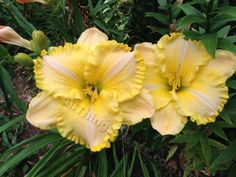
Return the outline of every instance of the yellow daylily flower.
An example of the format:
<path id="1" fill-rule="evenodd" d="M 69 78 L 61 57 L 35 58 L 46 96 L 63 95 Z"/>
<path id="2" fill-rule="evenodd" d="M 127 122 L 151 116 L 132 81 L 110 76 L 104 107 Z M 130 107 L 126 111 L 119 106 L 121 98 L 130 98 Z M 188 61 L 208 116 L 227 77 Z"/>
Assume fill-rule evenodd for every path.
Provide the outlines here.
<path id="1" fill-rule="evenodd" d="M 172 135 L 178 134 L 183 128 L 187 121 L 187 117 L 190 117 L 191 121 L 195 121 L 199 125 L 214 122 L 217 116 L 222 110 L 228 98 L 228 89 L 225 85 L 225 81 L 236 72 L 236 56 L 229 52 L 224 50 L 217 50 L 215 60 L 210 56 L 200 41 L 186 40 L 184 39 L 184 35 L 180 33 L 172 33 L 170 36 L 166 35 L 161 38 L 157 44 L 145 43 L 137 44 L 135 48 L 139 51 L 144 58 L 145 63 L 147 67 L 147 71 L 146 78 L 144 82 L 144 88 L 148 89 L 154 100 L 155 108 L 156 110 L 154 115 L 151 119 L 151 123 L 154 129 L 155 129 L 163 135 L 171 134 Z"/>
<path id="2" fill-rule="evenodd" d="M 76 143 L 84 144 L 93 151 L 97 151 L 110 146 L 110 142 L 114 140 L 118 133 L 118 131 L 122 124 L 126 124 L 131 125 L 140 122 L 143 118 L 150 117 L 155 113 L 153 101 L 147 90 L 143 89 L 143 83 L 145 71 L 144 60 L 136 50 L 132 51 L 127 45 L 108 40 L 107 35 L 95 28 L 90 28 L 81 34 L 77 44 L 71 44 L 67 43 L 64 47 L 54 47 L 47 53 L 43 52 L 43 58 L 36 59 L 34 69 L 36 84 L 42 91 L 30 102 L 26 118 L 33 125 L 42 129 L 46 129 L 57 128 L 62 136 Z"/>
<path id="3" fill-rule="evenodd" d="M 8 26 L 0 26 L 0 44 L 1 42 L 4 43 L 11 44 L 23 47 L 28 49 L 31 50 L 30 43 L 31 42 L 21 37 L 15 30 Z"/>

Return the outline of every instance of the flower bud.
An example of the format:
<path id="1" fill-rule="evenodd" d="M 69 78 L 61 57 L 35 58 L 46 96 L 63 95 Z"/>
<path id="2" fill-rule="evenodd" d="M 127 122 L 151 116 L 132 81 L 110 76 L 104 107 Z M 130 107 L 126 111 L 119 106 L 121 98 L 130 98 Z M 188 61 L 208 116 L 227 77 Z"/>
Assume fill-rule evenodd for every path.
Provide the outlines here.
<path id="1" fill-rule="evenodd" d="M 46 35 L 41 31 L 33 31 L 32 36 L 32 41 L 31 39 L 30 45 L 32 49 L 36 54 L 40 54 L 42 50 L 47 50 L 49 48 L 50 44 L 50 42 Z"/>
<path id="2" fill-rule="evenodd" d="M 24 66 L 28 67 L 32 67 L 34 65 L 33 60 L 30 56 L 24 53 L 18 53 L 18 54 L 14 56 L 14 60 L 18 63 Z"/>
<path id="3" fill-rule="evenodd" d="M 27 3 L 31 3 L 36 2 L 43 4 L 47 4 L 49 3 L 45 0 L 16 0 L 16 2 L 23 4 Z"/>
<path id="4" fill-rule="evenodd" d="M 30 41 L 27 40 L 23 38 L 15 31 L 10 27 L 8 26 L 0 26 L 0 42 L 4 43 L 11 44 L 23 47 L 28 49 L 31 50 L 30 45 Z"/>

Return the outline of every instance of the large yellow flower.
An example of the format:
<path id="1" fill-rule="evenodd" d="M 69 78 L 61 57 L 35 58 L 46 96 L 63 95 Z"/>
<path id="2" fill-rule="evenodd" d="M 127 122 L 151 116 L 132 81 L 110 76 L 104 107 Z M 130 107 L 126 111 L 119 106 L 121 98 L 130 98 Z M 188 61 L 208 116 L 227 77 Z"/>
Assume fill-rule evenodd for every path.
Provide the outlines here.
<path id="1" fill-rule="evenodd" d="M 154 100 L 155 108 L 156 110 L 154 115 L 151 119 L 152 127 L 163 135 L 170 134 L 174 135 L 178 133 L 183 129 L 188 117 L 199 125 L 214 122 L 216 117 L 223 108 L 228 98 L 228 90 L 224 82 L 232 75 L 233 75 L 236 69 L 236 57 L 230 52 L 222 50 L 217 50 L 215 60 L 210 56 L 200 41 L 185 40 L 183 34 L 177 33 L 163 36 L 157 44 L 145 43 L 136 45 L 136 49 L 143 55 L 147 70 L 146 78 L 144 82 L 144 87 L 149 90 Z"/>
<path id="2" fill-rule="evenodd" d="M 127 45 L 121 44 L 114 41 L 109 41 L 107 35 L 95 28 L 91 28 L 82 33 L 77 44 L 71 44 L 67 43 L 64 47 L 55 47 L 41 58 L 35 60 L 35 64 L 34 68 L 36 84 L 43 91 L 31 100 L 26 118 L 33 125 L 42 129 L 46 129 L 57 128 L 62 136 L 76 143 L 84 144 L 93 151 L 97 151 L 110 146 L 110 142 L 117 136 L 118 131 L 122 124 L 126 124 L 130 125 L 140 122 L 143 118 L 152 116 L 154 112 L 153 104 L 151 96 L 143 88 L 143 83 L 145 71 L 144 61 L 137 51 L 131 51 Z"/>

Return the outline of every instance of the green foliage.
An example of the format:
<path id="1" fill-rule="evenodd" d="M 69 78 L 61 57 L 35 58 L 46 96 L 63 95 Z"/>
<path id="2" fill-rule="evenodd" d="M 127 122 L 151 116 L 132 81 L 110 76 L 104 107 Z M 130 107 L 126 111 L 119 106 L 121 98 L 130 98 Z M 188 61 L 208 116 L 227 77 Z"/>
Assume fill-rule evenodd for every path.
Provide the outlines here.
<path id="1" fill-rule="evenodd" d="M 231 177 L 235 176 L 236 162 L 236 140 L 235 130 L 236 126 L 236 76 L 231 77 L 226 83 L 229 88 L 230 98 L 215 122 L 202 126 L 198 126 L 194 123 L 189 122 L 178 136 L 161 136 L 151 128 L 149 120 L 128 128 L 124 126 L 119 136 L 110 149 L 105 149 L 98 153 L 93 153 L 81 146 L 68 141 L 59 136 L 55 130 L 28 138 L 20 138 L 27 129 L 27 123 L 25 122 L 26 104 L 19 95 L 13 83 L 14 76 L 21 74 L 18 69 L 22 67 L 15 63 L 12 56 L 19 52 L 30 52 L 14 47 L 0 45 L 0 95 L 1 101 L 0 110 L 0 176 L 7 177 L 14 177 L 20 174 L 27 177 L 64 176 L 72 177 L 93 176 L 104 177 L 108 176 L 115 177 L 125 177 L 142 176 L 146 177 L 187 176 L 198 174 L 198 176 L 226 176 Z M 188 0 L 181 4 L 173 0 L 153 0 L 149 1 L 131 0 L 126 2 L 114 0 L 71 0 L 51 1 L 49 5 L 43 5 L 34 3 L 30 4 L 20 5 L 8 0 L 1 0 L 0 5 L 0 24 L 10 26 L 23 36 L 31 40 L 32 31 L 36 29 L 44 32 L 50 40 L 52 45 L 60 45 L 65 42 L 76 42 L 79 36 L 87 27 L 96 26 L 108 34 L 111 39 L 130 44 L 132 46 L 136 43 L 146 41 L 155 42 L 163 35 L 172 32 L 183 32 L 188 39 L 201 40 L 210 54 L 214 58 L 216 49 L 223 49 L 228 50 L 236 54 L 236 49 L 235 45 L 236 39 L 235 29 L 236 25 L 236 9 L 233 5 L 233 1 L 221 0 Z M 23 68 L 27 73 L 27 77 L 32 79 L 33 74 L 31 69 Z M 34 53 L 28 54 L 33 57 L 38 55 Z"/>

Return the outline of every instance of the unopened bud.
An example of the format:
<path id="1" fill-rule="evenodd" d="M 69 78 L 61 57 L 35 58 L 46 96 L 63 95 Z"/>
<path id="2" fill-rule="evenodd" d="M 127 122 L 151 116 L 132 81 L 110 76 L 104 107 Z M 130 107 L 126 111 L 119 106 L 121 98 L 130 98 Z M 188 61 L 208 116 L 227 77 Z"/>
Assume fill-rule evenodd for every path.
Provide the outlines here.
<path id="1" fill-rule="evenodd" d="M 24 53 L 18 53 L 18 54 L 14 56 L 14 60 L 18 63 L 24 66 L 28 67 L 32 67 L 34 65 L 33 60 L 30 56 Z"/>
<path id="2" fill-rule="evenodd" d="M 45 0 L 16 0 L 16 2 L 23 4 L 27 3 L 31 3 L 36 2 L 43 4 L 47 4 L 49 3 Z"/>
<path id="3" fill-rule="evenodd" d="M 47 50 L 49 48 L 50 44 L 50 42 L 46 35 L 41 31 L 33 31 L 32 36 L 32 41 L 31 39 L 30 45 L 32 49 L 36 54 L 40 54 L 42 50 Z"/>
<path id="4" fill-rule="evenodd" d="M 27 40 L 23 38 L 14 30 L 11 27 L 7 26 L 0 26 L 0 42 L 4 43 L 11 44 L 23 47 L 28 49 L 31 50 L 30 45 L 30 41 Z"/>

